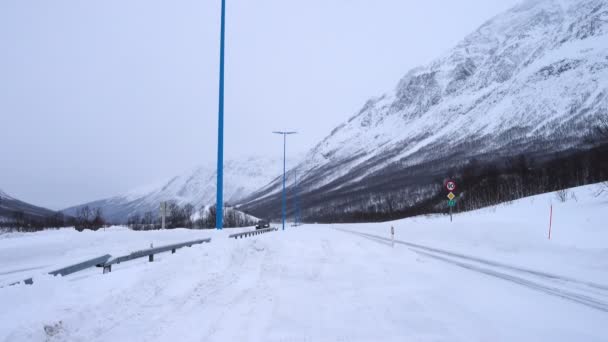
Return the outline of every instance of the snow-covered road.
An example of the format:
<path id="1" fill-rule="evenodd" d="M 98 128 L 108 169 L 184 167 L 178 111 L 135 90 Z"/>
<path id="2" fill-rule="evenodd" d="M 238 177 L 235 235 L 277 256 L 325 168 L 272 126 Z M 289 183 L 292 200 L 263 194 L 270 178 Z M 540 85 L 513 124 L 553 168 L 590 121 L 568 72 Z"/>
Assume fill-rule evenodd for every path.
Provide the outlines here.
<path id="1" fill-rule="evenodd" d="M 348 232 L 370 239 L 384 241 L 392 245 L 399 244 L 407 246 L 417 253 L 422 255 L 470 270 L 515 283 L 533 289 L 568 300 L 608 313 L 608 285 L 599 284 L 587 281 L 525 268 L 519 266 L 506 264 L 469 255 L 462 254 L 399 240 L 393 240 L 376 235 L 340 229 L 341 231 Z"/>
<path id="2" fill-rule="evenodd" d="M 45 340 L 44 325 L 57 326 L 50 339 L 60 341 L 401 341 L 455 341 L 572 340 L 601 341 L 607 339 L 603 326 L 608 318 L 605 312 L 484 274 L 471 272 L 410 250 L 409 246 L 398 244 L 393 248 L 387 240 L 365 238 L 323 226 L 311 226 L 242 240 L 216 239 L 213 244 L 183 250 L 174 255 L 162 254 L 154 264 L 144 261 L 119 266 L 110 274 L 102 275 L 99 270 L 78 276 L 38 281 L 34 286 L 17 286 L 0 290 L 2 302 L 11 301 L 18 313 L 12 318 L 13 312 L 3 305 L 1 335 L 8 341 Z"/>
<path id="3" fill-rule="evenodd" d="M 0 258 L 0 280 L 34 275 L 35 283 L 31 286 L 20 285 L 0 288 L 0 341 L 423 341 L 608 341 L 606 330 L 608 297 L 605 261 L 608 250 L 595 247 L 607 238 L 596 232 L 592 241 L 559 239 L 560 234 L 568 236 L 566 227 L 557 225 L 555 242 L 542 237 L 536 241 L 532 223 L 524 227 L 529 233 L 501 235 L 502 229 L 493 230 L 488 236 L 479 235 L 480 225 L 469 229 L 453 225 L 449 240 L 443 230 L 446 220 L 432 217 L 381 224 L 347 225 L 308 225 L 240 240 L 228 239 L 227 235 L 235 231 L 195 231 L 131 232 L 121 227 L 99 232 L 56 231 L 0 237 L 0 257 L 16 252 L 15 245 L 22 249 L 21 262 Z M 153 264 L 144 259 L 117 265 L 109 275 L 93 269 L 62 278 L 42 275 L 46 270 L 71 260 L 107 252 L 122 252 L 149 244 L 182 241 L 211 236 L 211 243 L 156 256 Z M 589 203 L 581 201 L 557 207 L 558 212 L 571 211 L 579 222 L 595 223 L 598 217 L 578 208 Z M 491 218 L 514 216 L 509 212 L 522 210 L 518 203 L 486 214 Z M 399 225 L 396 244 L 392 246 L 388 235 L 390 224 Z M 25 253 L 29 244 L 42 253 Z M 455 222 L 473 220 L 462 215 L 455 218 Z M 475 218 L 481 225 L 485 214 L 478 213 Z M 576 228 L 582 234 L 590 228 L 582 225 Z M 71 248 L 69 254 L 58 247 L 62 244 Z M 544 206 L 544 202 L 537 198 L 534 203 Z"/>

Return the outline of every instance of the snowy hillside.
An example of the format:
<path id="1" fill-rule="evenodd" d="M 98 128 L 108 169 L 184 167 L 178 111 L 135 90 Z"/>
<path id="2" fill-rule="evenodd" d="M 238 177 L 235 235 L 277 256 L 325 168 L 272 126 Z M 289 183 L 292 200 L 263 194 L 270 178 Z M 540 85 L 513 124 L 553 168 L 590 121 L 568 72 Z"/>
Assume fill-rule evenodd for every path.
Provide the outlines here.
<path id="1" fill-rule="evenodd" d="M 125 223 L 129 216 L 137 214 L 141 216 L 150 211 L 157 217 L 160 201 L 174 201 L 179 205 L 192 204 L 197 209 L 215 203 L 216 197 L 216 165 L 205 165 L 173 178 L 166 182 L 137 189 L 126 194 L 84 204 L 63 210 L 63 212 L 74 215 L 79 207 L 86 205 L 93 207 L 100 207 L 107 221 Z M 282 173 L 282 160 L 262 157 L 251 157 L 246 159 L 226 161 L 224 167 L 224 198 L 229 203 L 234 204 L 242 198 L 272 181 Z"/>
<path id="2" fill-rule="evenodd" d="M 58 214 L 51 210 L 33 205 L 19 200 L 9 195 L 0 189 L 0 221 L 12 221 L 17 218 L 20 220 L 35 221 L 42 221 L 49 217 Z"/>
<path id="3" fill-rule="evenodd" d="M 420 217 L 379 224 L 307 225 L 240 240 L 226 238 L 233 230 L 177 230 L 136 232 L 121 228 L 79 233 L 71 229 L 24 234 L 18 233 L 0 235 L 0 285 L 34 276 L 34 284 L 0 287 L 0 340 L 13 341 L 332 341 L 606 341 L 605 325 L 608 309 L 608 232 L 604 225 L 608 198 L 595 196 L 597 186 L 573 189 L 566 202 L 560 202 L 554 193 L 523 199 L 514 203 L 457 215 L 451 224 L 447 216 Z M 153 264 L 144 259 L 116 265 L 112 272 L 104 275 L 99 267 L 64 277 L 51 277 L 43 274 L 66 264 L 104 254 L 121 255 L 129 251 L 212 236 L 211 243 L 155 256 Z M 550 204 L 554 212 L 552 241 L 547 239 Z M 390 241 L 390 225 L 396 227 L 395 244 Z"/>
<path id="4" fill-rule="evenodd" d="M 10 196 L 1 189 L 0 190 L 0 198 L 5 199 L 12 199 L 12 197 Z"/>
<path id="5" fill-rule="evenodd" d="M 337 128 L 311 151 L 297 168 L 302 176 L 303 198 L 310 197 L 312 202 L 321 203 L 322 199 L 364 197 L 375 188 L 396 186 L 412 194 L 421 193 L 432 187 L 433 176 L 443 176 L 450 167 L 466 164 L 471 157 L 494 159 L 523 154 L 538 156 L 583 147 L 583 138 L 601 115 L 608 115 L 608 3 L 604 0 L 530 0 L 490 20 L 443 56 L 426 66 L 412 70 L 404 76 L 394 90 L 368 101 L 359 112 Z M 251 202 L 246 208 L 255 212 L 270 211 L 279 201 L 280 182 L 274 182 L 247 199 Z M 413 184 L 399 184 L 406 173 Z M 389 179 L 394 179 L 391 185 L 383 184 Z"/>

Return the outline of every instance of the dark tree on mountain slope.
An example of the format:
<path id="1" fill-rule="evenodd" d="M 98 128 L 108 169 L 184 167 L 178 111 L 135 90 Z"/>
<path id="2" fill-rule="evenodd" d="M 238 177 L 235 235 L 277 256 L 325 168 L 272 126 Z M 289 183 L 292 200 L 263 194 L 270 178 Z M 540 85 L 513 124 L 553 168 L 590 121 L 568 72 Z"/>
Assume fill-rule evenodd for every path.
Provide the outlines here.
<path id="1" fill-rule="evenodd" d="M 608 144 L 608 113 L 603 114 L 605 115 L 600 115 L 595 124 L 589 128 L 584 139 L 585 143 L 591 146 L 600 146 Z"/>
<path id="2" fill-rule="evenodd" d="M 600 123 L 596 129 L 598 134 L 601 138 L 603 144 L 608 144 L 608 113 L 606 114 L 605 114 Z M 607 182 L 603 182 L 601 185 L 601 193 L 608 193 L 608 180 Z"/>
<path id="3" fill-rule="evenodd" d="M 65 215 L 60 212 L 58 212 L 53 215 L 47 217 L 44 221 L 44 227 L 55 228 L 64 227 L 66 223 Z"/>
<path id="4" fill-rule="evenodd" d="M 396 211 L 398 203 L 398 199 L 396 197 L 393 193 L 389 193 L 388 195 L 384 196 L 384 206 L 386 209 L 388 214 L 390 215 L 392 214 Z"/>
<path id="5" fill-rule="evenodd" d="M 136 230 L 139 229 L 139 225 L 141 220 L 140 215 L 136 213 L 130 216 L 127 221 L 127 225 L 131 228 Z"/>
<path id="6" fill-rule="evenodd" d="M 142 227 L 146 230 L 154 228 L 154 216 L 152 212 L 151 211 L 147 211 L 144 215 L 141 222 L 144 227 Z"/>
<path id="7" fill-rule="evenodd" d="M 26 223 L 25 217 L 25 213 L 23 211 L 19 210 L 20 211 L 15 211 L 12 216 L 13 216 L 13 219 L 17 225 L 24 226 Z"/>
<path id="8" fill-rule="evenodd" d="M 226 227 L 236 227 L 237 221 L 236 213 L 234 210 L 230 210 L 232 209 L 228 207 L 226 208 L 225 209 L 224 220 L 223 220 Z"/>
<path id="9" fill-rule="evenodd" d="M 224 227 L 227 228 L 246 227 L 255 225 L 258 222 L 244 213 L 226 205 L 224 211 Z M 208 208 L 201 207 L 199 211 L 200 215 L 196 221 L 194 227 L 201 229 L 213 229 L 216 225 L 216 220 L 217 210 L 215 205 Z"/>
<path id="10" fill-rule="evenodd" d="M 508 158 L 506 162 L 506 169 L 511 170 L 519 177 L 511 177 L 511 193 L 518 198 L 522 198 L 528 195 L 530 192 L 528 189 L 528 184 L 530 181 L 530 165 L 528 159 L 525 155 L 519 155 L 519 156 Z"/>
<path id="11" fill-rule="evenodd" d="M 592 165 L 599 163 L 602 164 L 608 164 L 606 161 L 608 158 L 605 154 L 606 147 L 608 146 L 608 112 L 601 116 L 598 122 L 589 135 L 587 142 L 595 146 L 600 146 L 599 152 L 594 154 L 590 157 L 591 161 L 589 163 Z M 603 181 L 605 182 L 600 183 L 597 193 L 598 196 L 608 194 L 608 181 Z M 608 175 L 604 173 L 604 177 L 608 177 Z M 600 147 L 605 147 L 604 150 Z M 608 170 L 603 171 L 608 173 Z"/>
<path id="12" fill-rule="evenodd" d="M 92 213 L 90 207 L 88 206 L 84 206 L 79 208 L 78 207 L 76 214 L 76 221 L 75 228 L 79 231 L 81 231 L 85 229 L 85 228 L 89 228 L 89 223 L 92 217 Z"/>
<path id="13" fill-rule="evenodd" d="M 91 224 L 91 229 L 93 230 L 97 230 L 105 225 L 106 223 L 103 217 L 103 213 L 101 208 L 98 207 L 93 210 L 93 218 Z"/>
<path id="14" fill-rule="evenodd" d="M 216 221 L 217 209 L 215 205 L 211 205 L 213 206 L 209 207 L 207 215 L 204 221 L 205 221 L 205 227 L 207 228 L 211 228 L 215 227 L 216 223 Z"/>
<path id="15" fill-rule="evenodd" d="M 193 222 L 193 226 L 198 229 L 203 229 L 208 228 L 206 225 L 206 218 L 207 212 L 206 207 L 207 206 L 203 205 L 198 209 L 198 216 L 197 221 Z"/>
<path id="16" fill-rule="evenodd" d="M 79 231 L 86 229 L 97 230 L 105 225 L 105 220 L 103 219 L 102 208 L 94 208 L 92 209 L 88 206 L 83 206 L 77 210 L 75 228 Z"/>
<path id="17" fill-rule="evenodd" d="M 605 114 L 600 120 L 599 124 L 597 125 L 596 130 L 597 135 L 601 138 L 603 143 L 604 143 L 608 142 L 608 114 Z"/>
<path id="18" fill-rule="evenodd" d="M 169 202 L 168 207 L 169 205 L 169 209 L 170 215 L 167 219 L 167 228 L 177 228 L 184 227 L 185 222 L 185 216 L 182 208 L 175 202 Z"/>
<path id="19" fill-rule="evenodd" d="M 184 227 L 189 228 L 193 228 L 192 216 L 193 216 L 195 208 L 192 204 L 188 203 L 182 209 L 184 217 L 183 216 L 184 223 Z"/>

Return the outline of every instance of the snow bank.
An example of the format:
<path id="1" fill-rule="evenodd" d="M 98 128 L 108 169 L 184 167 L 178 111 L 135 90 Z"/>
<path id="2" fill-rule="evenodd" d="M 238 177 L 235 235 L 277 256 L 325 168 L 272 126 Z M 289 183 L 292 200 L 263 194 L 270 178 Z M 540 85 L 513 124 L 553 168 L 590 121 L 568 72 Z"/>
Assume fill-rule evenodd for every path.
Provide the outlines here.
<path id="1" fill-rule="evenodd" d="M 13 235 L 0 240 L 0 276 L 3 280 L 35 274 L 35 284 L 0 288 L 0 341 L 365 341 L 606 341 L 605 324 L 608 313 L 608 249 L 608 235 L 601 217 L 608 205 L 605 198 L 594 198 L 592 186 L 573 190 L 577 199 L 561 203 L 551 194 L 521 200 L 512 204 L 455 216 L 452 224 L 446 216 L 415 218 L 388 223 L 349 225 L 308 225 L 240 240 L 226 238 L 233 231 L 199 231 L 181 230 L 137 232 L 118 227 L 103 231 L 81 233 L 65 230 Z M 152 264 L 143 259 L 118 265 L 108 274 L 92 269 L 64 277 L 42 276 L 46 270 L 93 255 L 127 252 L 138 248 L 212 236 L 211 243 L 156 256 Z M 429 253 L 424 254 L 401 243 L 392 246 L 388 238 L 391 224 L 396 227 L 398 240 L 431 246 L 502 263 L 567 276 L 563 278 L 553 278 L 511 268 Z M 554 240 L 547 240 L 548 207 L 554 203 Z"/>
<path id="2" fill-rule="evenodd" d="M 394 226 L 397 238 L 426 245 L 485 256 L 511 263 L 526 265 L 543 270 L 575 275 L 608 284 L 608 217 L 608 196 L 597 196 L 598 185 L 589 185 L 568 190 L 568 198 L 566 202 L 561 202 L 555 193 L 544 194 L 480 210 L 454 215 L 452 223 L 447 215 L 419 217 L 380 224 L 369 224 L 353 225 L 348 228 L 359 231 L 374 232 L 389 237 L 390 226 Z M 551 240 L 548 239 L 551 205 L 553 212 Z"/>

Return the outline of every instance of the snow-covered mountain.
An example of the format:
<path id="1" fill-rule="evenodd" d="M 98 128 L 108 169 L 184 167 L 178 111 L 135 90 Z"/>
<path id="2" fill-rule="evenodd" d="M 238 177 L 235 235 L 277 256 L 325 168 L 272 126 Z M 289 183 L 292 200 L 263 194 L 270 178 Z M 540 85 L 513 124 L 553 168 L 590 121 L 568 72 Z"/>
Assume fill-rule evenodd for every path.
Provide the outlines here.
<path id="1" fill-rule="evenodd" d="M 464 164 L 472 157 L 497 158 L 519 154 L 540 155 L 581 147 L 584 136 L 601 115 L 608 113 L 608 0 L 528 0 L 487 22 L 444 55 L 426 66 L 413 69 L 404 76 L 392 91 L 369 100 L 358 113 L 336 128 L 310 152 L 297 168 L 301 177 L 302 206 L 314 209 L 331 198 L 343 206 L 372 195 L 370 189 L 379 193 L 398 190 L 410 193 L 414 199 L 426 189 L 441 186 L 435 182 L 449 168 Z M 276 214 L 280 197 L 280 182 L 275 181 L 248 198 L 243 208 L 256 214 L 263 213 Z"/>
<path id="2" fill-rule="evenodd" d="M 216 200 L 216 166 L 210 164 L 201 166 L 173 178 L 164 183 L 152 185 L 134 190 L 125 194 L 80 205 L 63 210 L 64 213 L 75 215 L 78 208 L 85 206 L 102 208 L 104 219 L 118 223 L 125 223 L 130 216 L 137 214 L 142 216 L 150 210 L 156 218 L 158 214 L 160 201 L 175 201 L 178 205 L 193 204 L 197 211 L 201 207 L 214 204 Z M 230 204 L 235 204 L 241 199 L 267 184 L 282 174 L 282 160 L 264 157 L 250 157 L 242 159 L 226 161 L 224 165 L 224 199 Z"/>
<path id="3" fill-rule="evenodd" d="M 11 196 L 6 193 L 1 189 L 0 190 L 0 199 L 14 199 Z"/>
<path id="4" fill-rule="evenodd" d="M 17 219 L 19 220 L 36 221 L 43 221 L 47 218 L 53 216 L 58 213 L 51 210 L 30 204 L 17 199 L 9 195 L 0 189 L 0 221 L 13 221 Z"/>

